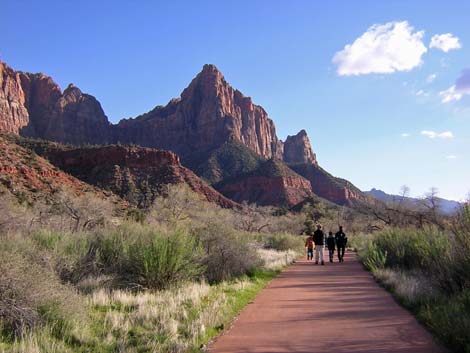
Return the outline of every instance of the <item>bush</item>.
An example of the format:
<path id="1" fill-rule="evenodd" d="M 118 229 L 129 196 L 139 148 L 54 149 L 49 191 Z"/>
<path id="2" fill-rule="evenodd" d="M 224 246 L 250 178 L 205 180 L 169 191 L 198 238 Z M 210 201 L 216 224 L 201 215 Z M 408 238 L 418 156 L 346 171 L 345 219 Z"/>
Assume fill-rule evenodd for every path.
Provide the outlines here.
<path id="1" fill-rule="evenodd" d="M 211 283 L 218 282 L 231 279 L 244 274 L 248 274 L 256 268 L 262 266 L 262 261 L 258 255 L 255 246 L 247 241 L 248 239 L 231 228 L 218 224 L 210 224 L 203 228 L 199 228 L 193 232 L 201 241 L 206 254 L 203 262 L 205 266 L 205 277 Z"/>
<path id="2" fill-rule="evenodd" d="M 82 319 L 79 308 L 84 305 L 75 291 L 69 286 L 62 284 L 51 268 L 38 263 L 27 254 L 12 250 L 6 251 L 0 250 L 0 325 L 4 335 L 12 339 L 23 334 L 29 329 L 54 321 L 56 326 L 54 333 L 58 336 L 65 336 L 72 328 L 72 322 L 76 319 Z"/>
<path id="3" fill-rule="evenodd" d="M 303 249 L 304 241 L 303 237 L 299 236 L 295 236 L 288 234 L 276 234 L 267 236 L 264 243 L 264 247 L 268 249 L 273 249 L 278 251 L 297 250 Z"/>
<path id="4" fill-rule="evenodd" d="M 198 240 L 182 231 L 177 231 L 168 235 L 164 235 L 154 230 L 136 225 L 132 226 L 128 225 L 113 230 L 103 231 L 97 234 L 96 239 L 91 241 L 87 255 L 84 262 L 95 262 L 97 267 L 102 273 L 114 275 L 119 285 L 156 289 L 163 289 L 179 283 L 199 278 L 203 271 L 201 263 L 202 253 Z"/>

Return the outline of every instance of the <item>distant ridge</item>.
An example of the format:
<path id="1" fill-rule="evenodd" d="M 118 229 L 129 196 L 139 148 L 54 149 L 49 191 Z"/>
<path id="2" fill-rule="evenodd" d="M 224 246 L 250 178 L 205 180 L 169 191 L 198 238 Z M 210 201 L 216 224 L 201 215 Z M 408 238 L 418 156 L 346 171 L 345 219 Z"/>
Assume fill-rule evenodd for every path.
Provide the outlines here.
<path id="1" fill-rule="evenodd" d="M 396 203 L 402 201 L 408 202 L 411 206 L 419 206 L 423 204 L 423 200 L 418 198 L 405 197 L 398 195 L 388 194 L 383 191 L 378 189 L 373 188 L 369 191 L 365 191 L 364 193 L 372 197 L 385 203 Z M 449 200 L 442 198 L 436 198 L 438 204 L 439 210 L 443 213 L 449 215 L 454 213 L 459 210 L 462 204 L 458 202 L 453 200 Z"/>

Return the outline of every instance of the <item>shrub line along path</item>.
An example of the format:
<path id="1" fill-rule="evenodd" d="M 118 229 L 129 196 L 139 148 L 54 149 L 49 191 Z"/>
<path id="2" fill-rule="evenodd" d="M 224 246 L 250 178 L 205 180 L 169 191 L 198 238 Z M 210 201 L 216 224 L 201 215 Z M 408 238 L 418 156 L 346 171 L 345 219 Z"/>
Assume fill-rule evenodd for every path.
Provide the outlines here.
<path id="1" fill-rule="evenodd" d="M 422 327 L 411 314 L 394 301 L 393 297 L 375 282 L 371 274 L 364 270 L 354 254 L 347 253 L 344 263 L 326 263 L 325 267 L 302 260 L 291 266 L 276 278 L 242 311 L 231 329 L 216 339 L 208 348 L 211 353 L 299 352 L 370 353 L 423 353 L 448 352 L 436 343 L 431 335 Z"/>

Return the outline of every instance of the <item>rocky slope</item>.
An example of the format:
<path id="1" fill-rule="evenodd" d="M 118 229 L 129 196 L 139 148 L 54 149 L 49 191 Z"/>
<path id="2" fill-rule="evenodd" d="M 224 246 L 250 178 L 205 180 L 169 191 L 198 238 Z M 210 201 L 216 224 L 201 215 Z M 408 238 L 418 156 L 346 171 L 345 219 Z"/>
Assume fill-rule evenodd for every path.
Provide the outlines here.
<path id="1" fill-rule="evenodd" d="M 206 65 L 177 99 L 173 99 L 165 106 L 158 106 L 151 111 L 133 119 L 125 119 L 114 125 L 110 124 L 99 103 L 94 97 L 83 93 L 72 84 L 63 92 L 51 78 L 42 74 L 16 72 L 0 61 L 0 132 L 8 132 L 78 145 L 84 144 L 130 143 L 143 146 L 170 150 L 180 155 L 184 164 L 213 184 L 219 183 L 225 179 L 241 176 L 259 167 L 259 161 L 273 159 L 285 162 L 310 181 L 312 190 L 321 196 L 340 204 L 351 204 L 363 198 L 363 194 L 351 184 L 334 178 L 319 167 L 307 135 L 304 130 L 282 142 L 276 135 L 275 125 L 263 108 L 253 103 L 251 99 L 229 85 L 219 70 L 213 65 Z M 250 153 L 240 152 L 239 146 L 248 149 Z M 255 184 L 251 184 L 248 190 L 253 190 Z"/>
<path id="2" fill-rule="evenodd" d="M 50 162 L 28 149 L 15 144 L 12 140 L 4 136 L 0 135 L 0 189 L 4 189 L 15 196 L 22 202 L 46 201 L 52 197 L 57 192 L 61 190 L 78 196 L 90 191 L 101 198 L 113 196 L 110 193 L 104 193 L 96 188 L 77 179 L 54 166 Z"/>
<path id="3" fill-rule="evenodd" d="M 313 195 L 310 182 L 293 171 L 280 161 L 271 159 L 260 163 L 258 168 L 250 172 L 221 182 L 215 186 L 219 191 L 231 199 L 240 202 L 256 203 L 265 206 L 270 205 L 290 208 Z"/>
<path id="4" fill-rule="evenodd" d="M 325 199 L 340 205 L 353 206 L 359 203 L 368 202 L 368 198 L 361 191 L 348 181 L 343 179 L 334 177 L 316 164 L 306 163 L 302 163 L 298 164 L 289 164 L 290 168 L 300 175 L 309 180 L 312 187 L 313 192 L 317 195 Z"/>
<path id="5" fill-rule="evenodd" d="M 70 149 L 58 149 L 46 151 L 47 158 L 56 166 L 70 174 L 87 183 L 112 192 L 127 200 L 131 204 L 142 208 L 149 207 L 153 202 L 156 196 L 160 194 L 162 187 L 168 184 L 186 184 L 194 191 L 210 202 L 214 202 L 225 208 L 235 208 L 240 206 L 223 196 L 207 184 L 191 171 L 180 164 L 179 157 L 173 152 L 133 146 L 113 146 L 93 147 Z"/>

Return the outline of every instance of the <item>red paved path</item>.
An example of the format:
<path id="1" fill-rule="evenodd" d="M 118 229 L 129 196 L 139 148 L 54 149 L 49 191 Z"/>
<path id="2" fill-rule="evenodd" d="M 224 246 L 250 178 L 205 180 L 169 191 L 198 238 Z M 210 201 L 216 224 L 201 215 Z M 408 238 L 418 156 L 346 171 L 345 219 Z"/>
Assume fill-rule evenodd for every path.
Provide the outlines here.
<path id="1" fill-rule="evenodd" d="M 215 341 L 210 347 L 211 353 L 252 352 L 279 352 L 386 353 L 429 353 L 446 351 L 434 343 L 430 334 L 404 309 L 395 302 L 389 293 L 376 284 L 370 274 L 364 270 L 353 254 L 347 254 L 344 263 L 328 263 L 324 266 L 314 265 L 310 262 L 303 260 L 290 267 L 270 283 L 240 315 L 230 330 Z"/>

